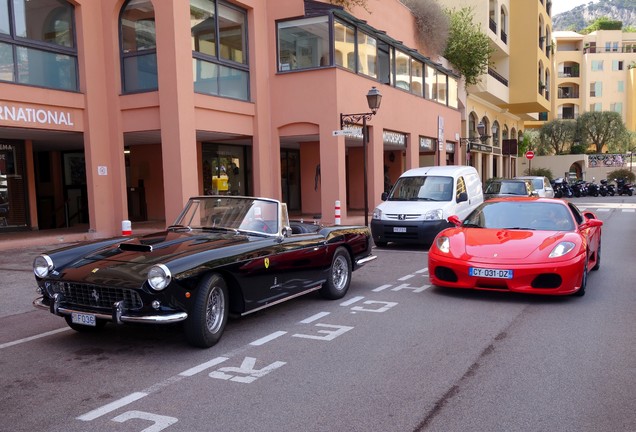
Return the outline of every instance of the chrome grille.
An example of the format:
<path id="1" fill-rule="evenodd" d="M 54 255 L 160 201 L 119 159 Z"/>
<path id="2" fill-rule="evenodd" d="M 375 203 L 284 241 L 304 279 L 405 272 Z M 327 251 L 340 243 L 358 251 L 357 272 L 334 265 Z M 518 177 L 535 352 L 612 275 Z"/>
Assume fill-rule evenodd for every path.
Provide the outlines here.
<path id="1" fill-rule="evenodd" d="M 126 310 L 137 310 L 142 308 L 143 304 L 142 299 L 136 291 L 127 289 L 107 287 L 85 284 L 62 282 L 52 282 L 46 285 L 50 295 L 57 293 L 62 294 L 64 304 L 69 306 L 73 305 L 94 308 L 102 308 L 111 310 L 114 303 L 123 300 L 123 308 Z"/>
<path id="2" fill-rule="evenodd" d="M 385 218 L 392 220 L 405 220 L 403 221 L 416 220 L 422 217 L 420 214 L 385 214 Z"/>

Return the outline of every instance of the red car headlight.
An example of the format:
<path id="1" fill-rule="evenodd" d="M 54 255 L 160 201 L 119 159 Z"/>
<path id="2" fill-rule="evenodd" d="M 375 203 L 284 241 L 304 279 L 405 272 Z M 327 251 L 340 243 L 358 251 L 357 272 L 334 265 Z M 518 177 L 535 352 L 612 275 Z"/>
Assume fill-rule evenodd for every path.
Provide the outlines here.
<path id="1" fill-rule="evenodd" d="M 555 246 L 549 255 L 549 258 L 556 258 L 565 255 L 574 249 L 575 245 L 574 243 L 567 241 L 562 241 Z"/>
<path id="2" fill-rule="evenodd" d="M 447 253 L 451 252 L 450 251 L 450 239 L 445 236 L 441 236 L 436 239 L 436 245 L 440 252 Z"/>

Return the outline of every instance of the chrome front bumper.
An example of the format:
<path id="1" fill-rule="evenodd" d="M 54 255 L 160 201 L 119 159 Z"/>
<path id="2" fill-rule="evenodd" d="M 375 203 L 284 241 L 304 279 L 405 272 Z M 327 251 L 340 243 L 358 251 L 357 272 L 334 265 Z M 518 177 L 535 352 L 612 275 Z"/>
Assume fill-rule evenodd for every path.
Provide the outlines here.
<path id="1" fill-rule="evenodd" d="M 113 310 L 111 314 L 87 312 L 81 310 L 77 310 L 61 306 L 61 295 L 55 294 L 51 300 L 51 305 L 46 305 L 43 301 L 43 297 L 36 298 L 33 302 L 34 306 L 39 309 L 48 310 L 52 313 L 59 316 L 69 316 L 73 313 L 88 313 L 93 315 L 98 319 L 109 321 L 119 324 L 124 323 L 139 323 L 168 324 L 178 322 L 185 320 L 189 315 L 185 312 L 180 312 L 164 315 L 157 315 L 135 316 L 124 315 L 122 306 L 123 302 L 116 302 L 113 306 Z"/>

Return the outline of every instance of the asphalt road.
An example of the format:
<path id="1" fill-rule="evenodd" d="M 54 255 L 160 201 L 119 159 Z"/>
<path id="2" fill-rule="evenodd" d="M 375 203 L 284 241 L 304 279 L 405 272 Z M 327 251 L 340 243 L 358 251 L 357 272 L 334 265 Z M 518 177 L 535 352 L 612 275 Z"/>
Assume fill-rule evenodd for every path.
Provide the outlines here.
<path id="1" fill-rule="evenodd" d="M 312 294 L 240 319 L 231 320 L 220 343 L 207 351 L 187 346 L 178 327 L 108 326 L 97 336 L 68 330 L 62 319 L 30 306 L 35 294 L 30 261 L 44 247 L 0 253 L 0 414 L 0 431 L 213 431 L 636 431 L 636 268 L 636 196 L 574 200 L 604 220 L 601 270 L 591 273 L 585 297 L 538 297 L 512 294 L 445 290 L 429 286 L 426 265 L 426 249 L 390 246 L 376 251 L 379 258 L 354 274 L 350 291 L 344 299 L 332 303 Z"/>

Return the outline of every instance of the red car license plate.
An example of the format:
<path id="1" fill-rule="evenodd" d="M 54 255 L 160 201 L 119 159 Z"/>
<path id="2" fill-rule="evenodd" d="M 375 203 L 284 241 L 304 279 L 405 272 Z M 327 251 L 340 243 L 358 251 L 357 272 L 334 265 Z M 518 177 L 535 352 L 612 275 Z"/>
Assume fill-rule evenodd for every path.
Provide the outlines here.
<path id="1" fill-rule="evenodd" d="M 469 267 L 469 275 L 476 277 L 496 278 L 505 279 L 512 279 L 513 275 L 513 270 L 495 269 L 483 268 L 479 268 Z"/>

